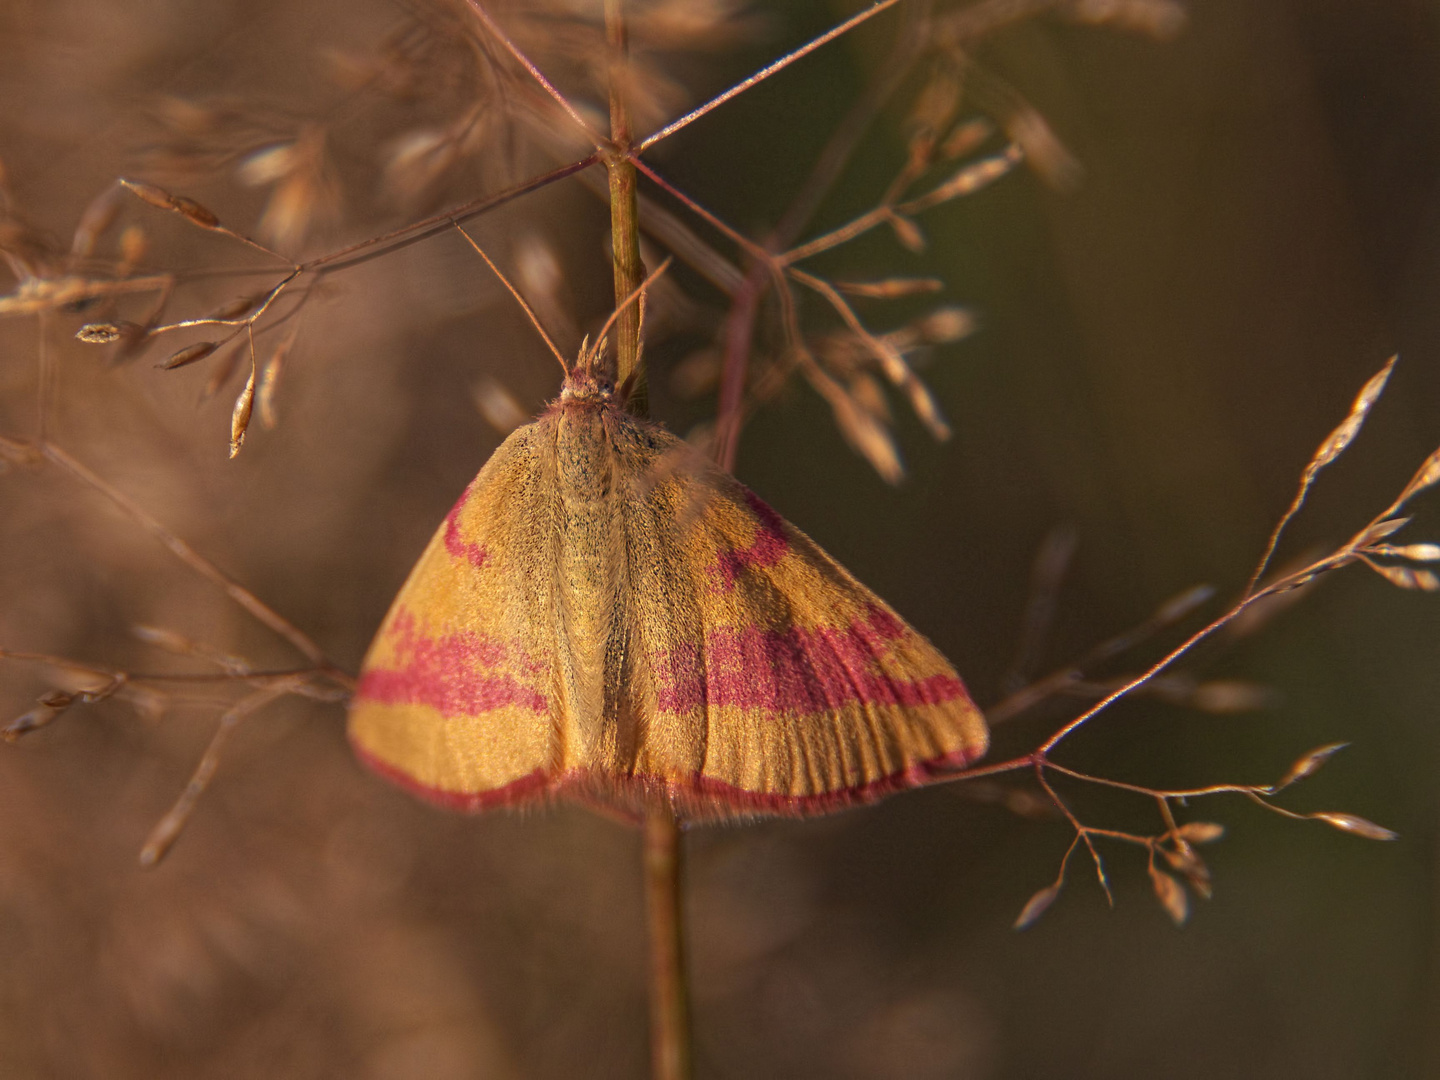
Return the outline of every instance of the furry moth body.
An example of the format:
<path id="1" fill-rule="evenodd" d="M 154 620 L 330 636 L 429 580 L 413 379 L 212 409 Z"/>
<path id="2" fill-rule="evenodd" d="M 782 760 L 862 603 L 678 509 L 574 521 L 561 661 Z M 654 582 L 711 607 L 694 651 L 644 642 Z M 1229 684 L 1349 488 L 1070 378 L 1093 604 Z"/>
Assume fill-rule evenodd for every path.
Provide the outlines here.
<path id="1" fill-rule="evenodd" d="M 366 657 L 349 718 L 349 738 L 360 757 L 383 775 L 441 806 L 470 810 L 566 795 L 633 812 L 664 802 L 685 819 L 819 813 L 875 798 L 976 760 L 988 746 L 985 722 L 945 657 L 827 554 L 735 480 L 663 429 L 625 413 L 609 383 L 577 363 L 549 410 L 505 439 L 446 518 L 398 594 Z"/>

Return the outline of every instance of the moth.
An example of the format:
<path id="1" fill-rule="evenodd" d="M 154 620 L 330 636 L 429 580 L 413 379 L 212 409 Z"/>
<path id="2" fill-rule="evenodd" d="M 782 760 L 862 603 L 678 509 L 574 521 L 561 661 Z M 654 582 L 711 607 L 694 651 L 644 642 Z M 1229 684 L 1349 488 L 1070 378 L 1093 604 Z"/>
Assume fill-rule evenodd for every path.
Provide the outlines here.
<path id="1" fill-rule="evenodd" d="M 605 362 L 603 338 L 567 367 L 561 394 L 539 418 L 508 435 L 445 518 L 393 603 L 367 654 L 349 713 L 348 736 L 359 757 L 384 777 L 441 806 L 468 811 L 567 796 L 628 814 L 642 814 L 663 806 L 683 820 L 820 813 L 879 798 L 975 761 L 987 750 L 987 726 L 958 675 L 938 650 L 811 540 L 732 477 L 665 429 L 630 414 Z"/>

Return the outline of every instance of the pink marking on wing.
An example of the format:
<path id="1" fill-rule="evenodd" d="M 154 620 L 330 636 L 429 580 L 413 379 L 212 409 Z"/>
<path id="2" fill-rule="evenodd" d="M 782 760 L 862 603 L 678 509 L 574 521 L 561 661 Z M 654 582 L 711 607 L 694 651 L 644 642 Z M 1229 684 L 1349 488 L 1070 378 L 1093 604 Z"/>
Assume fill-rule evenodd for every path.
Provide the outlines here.
<path id="1" fill-rule="evenodd" d="M 646 807 L 662 806 L 675 811 L 686 821 L 733 820 L 738 817 L 772 815 L 803 817 L 829 813 L 849 807 L 873 803 L 893 793 L 945 780 L 982 758 L 987 748 L 983 743 L 913 763 L 893 773 L 870 781 L 807 795 L 789 795 L 749 790 L 703 774 L 676 777 L 641 773 L 620 776 L 590 769 L 574 770 L 550 778 L 546 794 L 577 799 L 594 808 L 599 807 L 637 824 L 643 820 Z"/>
<path id="2" fill-rule="evenodd" d="M 760 524 L 754 539 L 748 547 L 721 552 L 712 571 L 719 578 L 722 588 L 728 591 L 733 588 L 740 571 L 748 567 L 765 568 L 776 564 L 789 549 L 789 543 L 784 534 L 784 519 L 752 492 L 746 491 L 746 501 L 759 520 Z"/>
<path id="3" fill-rule="evenodd" d="M 534 675 L 544 666 L 475 630 L 430 637 L 419 630 L 413 612 L 400 611 L 389 629 L 400 667 L 393 669 L 370 668 L 362 673 L 356 699 L 386 704 L 423 704 L 435 708 L 444 718 L 471 717 L 507 706 L 518 706 L 540 715 L 548 711 L 548 700 L 539 690 L 515 678 L 511 671 L 515 669 Z"/>
<path id="4" fill-rule="evenodd" d="M 358 758 L 371 770 L 415 796 L 447 810 L 467 812 L 477 812 L 497 807 L 514 805 L 544 794 L 552 781 L 542 770 L 537 769 L 501 787 L 474 792 L 453 791 L 427 785 L 396 766 L 379 758 L 352 741 L 352 748 Z"/>
<path id="5" fill-rule="evenodd" d="M 459 516 L 469 498 L 469 488 L 445 517 L 444 536 L 444 544 L 447 551 L 453 558 L 467 561 L 477 569 L 485 566 L 489 558 L 488 552 L 483 545 L 465 540 L 460 531 Z"/>
<path id="6" fill-rule="evenodd" d="M 873 606 L 865 618 L 854 620 L 848 628 L 764 630 L 755 627 L 714 629 L 705 635 L 703 656 L 696 648 L 675 649 L 656 657 L 657 703 L 661 711 L 684 712 L 701 705 L 755 707 L 770 711 L 804 714 L 835 712 L 852 703 L 909 707 L 969 699 L 963 682 L 948 672 L 910 681 L 886 674 L 881 662 L 889 652 L 888 643 L 902 638 L 907 629 L 893 614 Z"/>
<path id="7" fill-rule="evenodd" d="M 901 771 L 868 783 L 810 795 L 796 796 L 751 791 L 707 776 L 698 776 L 689 783 L 678 785 L 677 800 L 689 811 L 685 817 L 731 817 L 748 814 L 768 814 L 798 817 L 823 814 L 859 805 L 870 804 L 898 791 L 925 786 L 933 781 L 946 779 L 956 771 L 966 768 L 982 756 L 987 748 L 983 745 L 973 750 L 961 750 L 916 763 Z"/>

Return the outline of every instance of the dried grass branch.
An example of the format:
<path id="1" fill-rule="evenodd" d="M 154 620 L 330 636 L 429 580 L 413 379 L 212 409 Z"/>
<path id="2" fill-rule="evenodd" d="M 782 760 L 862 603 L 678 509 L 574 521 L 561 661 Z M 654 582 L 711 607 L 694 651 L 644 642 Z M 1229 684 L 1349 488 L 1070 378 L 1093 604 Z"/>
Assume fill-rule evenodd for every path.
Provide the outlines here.
<path id="1" fill-rule="evenodd" d="M 1394 840 L 1394 832 L 1351 813 L 1335 811 L 1301 813 L 1273 804 L 1271 798 L 1313 774 L 1346 744 L 1332 743 L 1303 754 L 1278 781 L 1270 784 L 1217 784 L 1188 789 L 1158 789 L 1084 773 L 1056 763 L 1051 756 L 1059 745 L 1119 700 L 1155 686 L 1160 676 L 1201 643 L 1242 618 L 1249 610 L 1298 589 L 1335 570 L 1357 563 L 1366 565 L 1399 587 L 1432 590 L 1440 587 L 1433 572 L 1423 567 L 1377 563 L 1382 558 L 1428 563 L 1440 558 L 1440 545 L 1425 543 L 1397 545 L 1383 542 L 1410 520 L 1396 516 L 1410 499 L 1440 481 L 1440 450 L 1428 457 L 1397 497 L 1348 541 L 1328 553 L 1257 588 L 1253 581 L 1229 609 L 1190 635 L 1143 672 L 1122 681 L 1093 705 L 1057 729 L 1030 754 L 958 773 L 952 779 L 982 778 L 1029 770 L 1087 847 L 1108 898 L 1110 894 L 1093 837 L 1103 837 L 1147 847 L 1149 872 L 1159 902 L 1177 923 L 1185 921 L 1189 908 L 1182 885 L 1155 865 L 1157 853 L 1182 874 L 1196 895 L 1209 897 L 1210 875 L 1189 844 L 1219 838 L 1218 825 L 1176 826 L 1170 804 L 1218 794 L 1239 794 L 1274 813 L 1294 820 L 1314 820 L 1365 839 Z M 1155 800 L 1168 827 L 1151 837 L 1082 825 L 1048 780 L 1046 773 Z M 1364 387 L 1344 422 L 1326 439 L 1305 469 L 1296 501 L 1280 523 L 1292 517 L 1317 474 L 1346 450 L 1382 391 L 1395 362 L 1393 358 Z M 1081 674 L 1083 660 L 1023 689 L 987 712 L 993 723 L 1003 722 L 1049 696 L 1085 688 Z M 1175 620 L 1209 596 L 1208 590 L 1191 590 L 1163 606 L 1140 627 L 1096 648 L 1091 657 L 1109 657 Z M 1017 927 L 1029 926 L 1057 897 L 1073 842 L 1055 883 L 1031 897 L 1017 920 Z M 1262 572 L 1274 546 L 1273 536 L 1257 575 Z"/>

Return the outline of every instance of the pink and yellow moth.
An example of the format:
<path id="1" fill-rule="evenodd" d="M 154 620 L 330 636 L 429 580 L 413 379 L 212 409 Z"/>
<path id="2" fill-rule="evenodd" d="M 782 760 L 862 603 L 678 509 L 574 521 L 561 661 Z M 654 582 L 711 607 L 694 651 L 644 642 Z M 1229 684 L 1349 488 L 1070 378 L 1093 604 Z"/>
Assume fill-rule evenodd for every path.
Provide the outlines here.
<path id="1" fill-rule="evenodd" d="M 934 647 L 822 549 L 728 474 L 664 429 L 628 413 L 595 348 L 568 368 L 561 394 L 537 420 L 514 431 L 497 449 L 439 527 L 385 617 L 364 662 L 349 716 L 349 738 L 359 757 L 382 775 L 440 806 L 469 811 L 566 795 L 629 813 L 666 807 L 683 820 L 814 814 L 874 800 L 974 762 L 988 748 L 986 724 L 954 669 Z"/>

